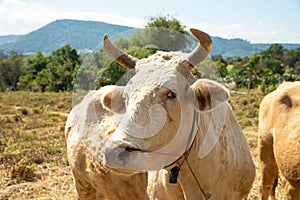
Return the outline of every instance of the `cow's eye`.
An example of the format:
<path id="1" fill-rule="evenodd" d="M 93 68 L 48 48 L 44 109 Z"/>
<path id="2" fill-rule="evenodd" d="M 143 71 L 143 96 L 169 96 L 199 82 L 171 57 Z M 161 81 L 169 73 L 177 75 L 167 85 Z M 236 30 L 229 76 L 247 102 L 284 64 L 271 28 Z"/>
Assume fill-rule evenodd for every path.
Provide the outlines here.
<path id="1" fill-rule="evenodd" d="M 176 98 L 176 94 L 174 92 L 170 91 L 167 93 L 167 97 L 170 98 Z"/>

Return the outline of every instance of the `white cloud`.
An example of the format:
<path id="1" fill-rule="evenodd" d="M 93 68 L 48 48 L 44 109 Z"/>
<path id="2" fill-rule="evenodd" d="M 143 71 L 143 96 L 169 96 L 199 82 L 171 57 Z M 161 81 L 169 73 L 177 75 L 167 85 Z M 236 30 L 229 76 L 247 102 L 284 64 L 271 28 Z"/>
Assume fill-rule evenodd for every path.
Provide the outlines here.
<path id="1" fill-rule="evenodd" d="M 264 24 L 263 21 L 259 21 L 252 24 L 247 23 L 237 24 L 222 24 L 194 23 L 188 24 L 187 27 L 194 27 L 203 30 L 213 36 L 217 36 L 230 39 L 235 38 L 239 38 L 247 40 L 253 43 L 299 43 L 300 33 L 293 32 L 287 31 L 281 27 Z"/>
<path id="2" fill-rule="evenodd" d="M 104 21 L 104 22 L 137 27 L 143 27 L 147 21 L 144 19 L 132 18 L 128 18 L 120 16 L 116 16 L 109 13 L 82 12 L 76 12 L 64 11 L 45 5 L 41 3 L 28 3 L 24 1 L 20 0 L 3 0 L 0 6 L 0 35 L 15 34 L 25 34 L 37 29 L 46 24 L 57 19 L 76 19 L 83 20 Z"/>
<path id="3" fill-rule="evenodd" d="M 39 3 L 29 4 L 19 0 L 4 0 L 0 6 L 0 35 L 7 34 L 18 34 L 22 33 L 23 34 L 36 28 L 46 23 L 50 20 L 45 14 L 47 13 L 43 12 L 48 8 Z"/>

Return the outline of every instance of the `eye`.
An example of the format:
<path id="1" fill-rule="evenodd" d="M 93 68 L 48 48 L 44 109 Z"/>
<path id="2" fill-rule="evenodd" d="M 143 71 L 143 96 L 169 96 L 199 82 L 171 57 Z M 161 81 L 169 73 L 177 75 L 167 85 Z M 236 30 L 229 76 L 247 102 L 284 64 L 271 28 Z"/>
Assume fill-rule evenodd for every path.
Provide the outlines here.
<path id="1" fill-rule="evenodd" d="M 170 98 L 176 98 L 176 94 L 174 92 L 170 91 L 167 93 L 167 97 Z"/>

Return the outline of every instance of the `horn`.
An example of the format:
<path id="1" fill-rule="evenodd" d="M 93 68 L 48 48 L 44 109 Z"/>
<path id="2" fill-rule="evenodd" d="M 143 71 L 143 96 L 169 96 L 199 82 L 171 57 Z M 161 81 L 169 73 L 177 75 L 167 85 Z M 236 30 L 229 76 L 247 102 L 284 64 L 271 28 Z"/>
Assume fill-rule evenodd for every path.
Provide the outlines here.
<path id="1" fill-rule="evenodd" d="M 125 53 L 118 48 L 114 45 L 112 43 L 109 39 L 107 35 L 105 34 L 103 38 L 103 43 L 104 49 L 106 52 L 112 59 L 125 68 L 130 70 L 134 70 L 135 68 L 136 62 L 137 64 L 138 59 L 132 56 Z"/>
<path id="2" fill-rule="evenodd" d="M 188 60 L 189 62 L 192 66 L 193 67 L 202 61 L 207 57 L 210 52 L 212 48 L 212 41 L 210 36 L 206 33 L 196 29 L 192 28 L 191 27 L 190 31 L 199 41 L 200 44 L 198 44 L 197 48 L 193 50 L 193 52 L 189 55 Z"/>

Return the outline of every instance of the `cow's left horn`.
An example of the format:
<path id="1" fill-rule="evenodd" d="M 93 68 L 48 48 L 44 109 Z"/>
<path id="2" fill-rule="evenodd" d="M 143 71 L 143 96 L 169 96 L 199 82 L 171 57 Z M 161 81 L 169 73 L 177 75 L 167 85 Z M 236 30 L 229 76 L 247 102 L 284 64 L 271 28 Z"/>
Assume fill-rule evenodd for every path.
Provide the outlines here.
<path id="1" fill-rule="evenodd" d="M 130 70 L 134 70 L 135 68 L 136 63 L 138 60 L 138 59 L 130 55 L 125 53 L 118 48 L 114 45 L 112 43 L 109 39 L 107 35 L 105 34 L 103 38 L 103 41 L 104 49 L 109 56 L 113 59 L 119 64 L 125 68 Z"/>
<path id="2" fill-rule="evenodd" d="M 191 28 L 190 30 L 193 35 L 198 39 L 200 44 L 197 47 L 190 55 L 188 58 L 189 63 L 193 66 L 195 66 L 206 58 L 210 52 L 212 48 L 212 42 L 211 38 L 208 34 L 197 29 Z"/>

